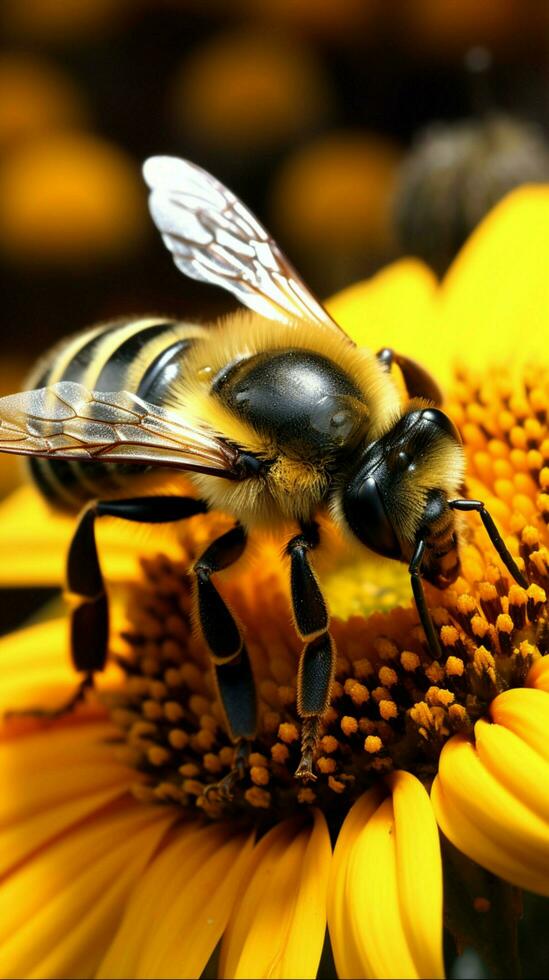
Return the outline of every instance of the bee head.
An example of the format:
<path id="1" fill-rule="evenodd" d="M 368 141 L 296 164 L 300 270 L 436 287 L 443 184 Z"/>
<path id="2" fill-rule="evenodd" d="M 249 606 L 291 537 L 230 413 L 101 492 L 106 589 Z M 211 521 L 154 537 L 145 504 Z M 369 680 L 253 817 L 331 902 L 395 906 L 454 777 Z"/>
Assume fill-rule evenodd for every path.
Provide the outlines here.
<path id="1" fill-rule="evenodd" d="M 355 536 L 369 549 L 386 557 L 407 560 L 421 525 L 433 519 L 431 512 L 433 497 L 445 501 L 459 490 L 464 474 L 464 457 L 459 434 L 450 419 L 438 408 L 414 407 L 413 403 L 388 432 L 367 447 L 346 477 L 340 492 L 340 504 L 345 523 Z"/>

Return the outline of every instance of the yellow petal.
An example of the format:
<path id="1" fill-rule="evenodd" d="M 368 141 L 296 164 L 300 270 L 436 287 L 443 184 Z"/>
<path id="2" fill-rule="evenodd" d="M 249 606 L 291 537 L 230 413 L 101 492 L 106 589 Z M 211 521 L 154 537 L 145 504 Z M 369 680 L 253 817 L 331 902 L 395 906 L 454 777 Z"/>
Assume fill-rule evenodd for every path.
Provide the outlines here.
<path id="1" fill-rule="evenodd" d="M 358 345 L 367 347 L 374 351 L 385 346 L 401 347 L 402 342 L 415 344 L 418 338 L 421 322 L 426 313 L 430 314 L 437 285 L 434 275 L 426 265 L 416 259 L 405 259 L 396 262 L 379 272 L 370 279 L 350 286 L 330 298 L 326 304 L 329 311 Z M 404 310 L 409 313 L 409 320 L 403 317 Z M 392 333 L 388 338 L 386 331 Z"/>
<path id="2" fill-rule="evenodd" d="M 526 686 L 549 692 L 549 654 L 538 659 L 529 672 L 526 681 Z"/>
<path id="3" fill-rule="evenodd" d="M 250 870 L 253 845 L 253 834 L 225 837 L 221 845 L 207 853 L 197 870 L 190 877 L 178 876 L 180 885 L 177 894 L 153 929 L 148 929 L 134 976 L 139 980 L 146 978 L 199 977 L 225 929 L 237 897 Z"/>
<path id="4" fill-rule="evenodd" d="M 270 886 L 272 876 L 279 860 L 295 838 L 297 829 L 295 821 L 285 821 L 276 825 L 264 836 L 254 849 L 252 862 L 253 872 L 253 890 L 250 882 L 235 905 L 223 940 L 220 957 L 219 972 L 222 977 L 229 976 L 233 972 L 250 931 L 250 922 L 255 912 L 257 895 Z"/>
<path id="5" fill-rule="evenodd" d="M 380 784 L 374 787 L 362 795 L 353 806 L 345 819 L 337 839 L 332 862 L 332 868 L 328 893 L 328 923 L 336 968 L 339 977 L 359 977 L 364 975 L 364 970 L 351 928 L 347 905 L 347 883 L 349 860 L 357 839 L 366 824 L 381 803 L 385 794 Z"/>
<path id="6" fill-rule="evenodd" d="M 549 740 L 547 734 L 549 730 L 549 695 L 546 691 L 530 688 L 516 688 L 504 692 L 494 699 L 490 707 L 490 715 L 495 723 L 500 724 L 516 734 L 528 745 L 549 762 Z"/>
<path id="7" fill-rule="evenodd" d="M 356 343 L 375 352 L 384 347 L 390 347 L 419 361 L 444 384 L 450 379 L 450 364 L 445 345 L 445 338 L 440 329 L 438 294 L 438 286 L 435 276 L 427 266 L 415 259 L 403 259 L 389 266 L 367 281 L 359 283 L 345 289 L 331 298 L 326 305 L 332 316 L 349 334 Z"/>
<path id="8" fill-rule="evenodd" d="M 46 671 L 50 666 L 63 665 L 68 667 L 67 658 L 68 649 L 66 622 L 64 618 L 56 618 L 10 633 L 0 639 L 0 663 L 3 677 L 10 676 L 24 683 L 30 671 L 38 673 Z"/>
<path id="9" fill-rule="evenodd" d="M 45 729 L 44 731 L 0 745 L 0 770 L 3 776 L 3 791 L 0 797 L 0 873 L 4 873 L 39 846 L 56 837 L 69 827 L 125 792 L 136 779 L 136 773 L 117 762 L 113 746 L 105 743 L 117 732 L 112 726 L 102 723 Z"/>
<path id="10" fill-rule="evenodd" d="M 241 978 L 307 978 L 316 976 L 326 930 L 326 904 L 331 858 L 330 838 L 324 816 L 317 810 L 313 827 L 307 826 L 296 831 L 293 823 L 281 824 L 266 835 L 256 849 L 253 858 L 254 872 L 241 900 L 235 909 L 223 942 L 220 970 L 222 977 Z"/>
<path id="11" fill-rule="evenodd" d="M 492 210 L 469 239 L 452 266 L 442 286 L 443 319 L 444 332 L 448 342 L 448 356 L 451 360 L 460 353 L 467 357 L 469 366 L 493 365 L 498 361 L 517 366 L 532 357 L 538 357 L 547 344 L 547 311 L 549 307 L 549 238 L 547 231 L 549 224 L 549 187 L 533 186 L 515 190 Z"/>
<path id="12" fill-rule="evenodd" d="M 549 824 L 549 760 L 540 755 L 512 731 L 500 725 L 481 719 L 475 725 L 475 743 L 480 760 L 502 785 Z"/>
<path id="13" fill-rule="evenodd" d="M 57 836 L 70 826 L 124 793 L 135 779 L 136 774 L 117 763 L 112 745 L 101 745 L 102 740 L 113 736 L 114 728 L 103 724 L 92 724 L 47 731 L 0 745 L 0 770 L 3 775 L 3 792 L 0 797 L 0 874 L 5 872 L 38 847 Z"/>
<path id="14" fill-rule="evenodd" d="M 388 778 L 393 794 L 397 871 L 400 909 L 408 942 L 419 976 L 424 977 L 444 977 L 442 941 L 442 919 L 443 897 L 442 867 L 438 829 L 428 794 L 420 781 L 411 774 L 403 771 L 397 771 Z"/>
<path id="15" fill-rule="evenodd" d="M 46 978 L 83 977 L 93 975 L 122 915 L 127 897 L 174 819 L 174 812 L 131 803 L 111 809 L 75 829 L 36 855 L 5 881 L 0 890 L 0 969 L 3 976 L 22 976 Z"/>
<path id="16" fill-rule="evenodd" d="M 443 815 L 434 806 L 444 832 L 456 846 L 483 866 L 499 874 L 504 866 L 507 879 L 520 886 L 532 887 L 531 882 L 536 881 L 538 891 L 549 889 L 549 823 L 504 785 L 482 761 L 474 746 L 464 738 L 455 736 L 443 747 L 439 762 L 438 786 L 446 804 Z M 494 845 L 484 853 L 480 846 L 484 837 Z"/>
<path id="17" fill-rule="evenodd" d="M 156 931 L 166 916 L 170 915 L 173 904 L 179 901 L 181 890 L 186 888 L 189 882 L 206 864 L 211 855 L 222 849 L 227 837 L 225 828 L 217 825 L 202 827 L 192 822 L 174 827 L 170 840 L 149 866 L 133 893 L 122 921 L 97 973 L 97 977 L 112 980 L 136 975 L 150 933 Z M 180 956 L 185 947 L 192 947 L 192 941 L 189 935 L 176 952 Z M 209 955 L 206 948 L 203 954 L 205 963 Z"/>
<path id="18" fill-rule="evenodd" d="M 0 565 L 0 586 L 60 586 L 64 583 L 67 551 L 76 525 L 76 515 L 53 510 L 31 485 L 25 485 L 14 492 L 0 504 L 0 549 L 3 559 Z M 168 528 L 132 524 L 111 518 L 103 518 L 97 525 L 98 548 L 104 572 L 109 581 L 131 582 L 137 578 L 139 568 L 137 557 L 138 553 L 158 550 L 160 540 L 163 551 L 173 549 L 175 538 Z"/>
<path id="19" fill-rule="evenodd" d="M 346 904 L 354 939 L 363 967 L 363 976 L 370 978 L 417 978 L 419 975 L 409 947 L 400 909 L 393 802 L 389 798 L 382 802 L 363 829 L 349 857 Z"/>
<path id="20" fill-rule="evenodd" d="M 114 787 L 70 799 L 41 813 L 35 814 L 5 829 L 0 829 L 0 875 L 4 875 L 39 849 L 83 820 L 91 817 L 125 793 L 126 787 L 117 783 Z"/>
<path id="21" fill-rule="evenodd" d="M 62 515 L 50 509 L 36 491 L 29 485 L 24 485 L 8 497 L 0 506 L 0 546 L 4 559 L 0 573 L 0 585 L 35 585 L 54 586 L 63 583 L 66 554 L 75 518 Z"/>
<path id="22" fill-rule="evenodd" d="M 361 797 L 349 813 L 336 844 L 329 896 L 329 927 L 338 975 L 346 977 L 388 978 L 395 977 L 444 977 L 442 954 L 442 874 L 437 830 L 427 793 L 419 781 L 410 774 L 398 772 L 390 779 L 393 797 L 383 800 L 383 790 L 377 787 Z"/>
<path id="23" fill-rule="evenodd" d="M 7 711 L 38 707 L 47 709 L 58 706 L 72 694 L 81 678 L 72 666 L 70 657 L 68 619 L 62 618 L 45 621 L 12 633 L 0 639 L 0 670 L 3 680 L 0 690 L 0 716 Z M 97 688 L 113 688 L 121 673 L 112 662 L 106 671 L 96 676 Z M 88 709 L 79 706 L 78 716 L 98 714 L 98 705 L 91 697 L 87 702 Z M 8 731 L 15 731 L 17 726 L 8 726 Z"/>
<path id="24" fill-rule="evenodd" d="M 137 775 L 117 762 L 114 745 L 106 743 L 118 733 L 114 726 L 106 723 L 85 724 L 59 727 L 55 729 L 44 728 L 41 732 L 2 744 L 0 748 L 0 767 L 7 792 L 0 793 L 0 819 L 4 826 L 81 795 L 109 787 L 117 783 L 124 784 L 128 777 Z"/>
<path id="25" fill-rule="evenodd" d="M 454 799 L 450 799 L 441 787 L 441 782 L 438 776 L 434 780 L 431 792 L 431 799 L 436 818 L 440 828 L 444 834 L 455 846 L 469 857 L 498 876 L 523 888 L 542 894 L 549 894 L 547 873 L 528 861 L 528 854 L 523 855 L 522 859 L 514 857 L 504 843 L 496 842 L 489 834 L 484 833 L 464 809 L 459 807 Z"/>

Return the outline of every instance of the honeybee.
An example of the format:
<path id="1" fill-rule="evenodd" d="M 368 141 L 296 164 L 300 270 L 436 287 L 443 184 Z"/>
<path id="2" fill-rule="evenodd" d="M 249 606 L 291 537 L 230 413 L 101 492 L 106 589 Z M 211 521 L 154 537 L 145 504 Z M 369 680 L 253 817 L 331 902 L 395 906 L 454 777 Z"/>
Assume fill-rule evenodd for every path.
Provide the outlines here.
<path id="1" fill-rule="evenodd" d="M 293 616 L 303 647 L 298 667 L 297 706 L 302 722 L 302 753 L 296 777 L 315 780 L 314 760 L 320 722 L 330 702 L 335 656 L 327 606 L 310 558 L 320 541 L 318 517 L 326 513 L 354 544 L 408 565 L 417 609 L 433 658 L 440 655 L 439 639 L 425 600 L 422 579 L 444 590 L 460 572 L 455 511 L 477 510 L 503 563 L 517 583 L 527 585 L 481 501 L 463 499 L 464 455 L 458 431 L 440 407 L 441 394 L 435 381 L 415 362 L 386 348 L 376 354 L 356 345 L 313 296 L 262 225 L 230 191 L 198 166 L 172 157 L 153 157 L 144 164 L 144 177 L 150 189 L 150 212 L 177 267 L 189 277 L 229 289 L 247 308 L 210 327 L 153 317 L 102 324 L 59 343 L 34 369 L 30 390 L 0 399 L 0 451 L 30 456 L 30 472 L 39 491 L 54 505 L 81 511 L 67 559 L 67 588 L 77 599 L 72 614 L 72 657 L 83 679 L 65 711 L 82 698 L 106 663 L 108 639 L 108 607 L 95 539 L 95 522 L 105 514 L 136 522 L 172 522 L 215 508 L 234 516 L 235 525 L 211 544 L 194 564 L 195 616 L 211 658 L 229 733 L 236 746 L 235 780 L 241 774 L 256 727 L 256 700 L 253 675 L 242 632 L 212 579 L 244 554 L 250 528 L 295 526 L 288 545 Z M 159 492 L 166 467 L 192 481 L 196 495 Z M 391 371 L 398 364 L 408 395 L 404 403 Z"/>

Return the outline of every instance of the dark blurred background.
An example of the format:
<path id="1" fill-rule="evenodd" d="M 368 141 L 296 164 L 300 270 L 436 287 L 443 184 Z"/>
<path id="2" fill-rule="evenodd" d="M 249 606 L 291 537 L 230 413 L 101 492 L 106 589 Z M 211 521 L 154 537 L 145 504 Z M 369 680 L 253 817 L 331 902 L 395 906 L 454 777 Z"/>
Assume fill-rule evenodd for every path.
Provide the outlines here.
<path id="1" fill-rule="evenodd" d="M 549 2 L 543 0 L 212 0 L 0 0 L 0 272 L 2 355 L 0 363 L 0 394 L 18 389 L 32 360 L 58 338 L 96 321 L 125 314 L 157 312 L 206 321 L 235 306 L 228 295 L 186 280 L 175 269 L 148 217 L 140 166 L 145 157 L 159 152 L 185 156 L 209 169 L 257 212 L 318 294 L 325 296 L 405 253 L 421 254 L 441 275 L 466 234 L 493 201 L 516 182 L 549 178 L 545 141 L 549 124 Z M 530 898 L 522 930 L 525 977 L 547 974 L 547 902 Z M 9 457 L 0 460 L 0 494 L 14 485 L 20 470 Z M 485 976 L 475 955 L 453 963 L 452 976 Z M 460 196 L 465 185 L 475 187 L 474 202 Z"/>

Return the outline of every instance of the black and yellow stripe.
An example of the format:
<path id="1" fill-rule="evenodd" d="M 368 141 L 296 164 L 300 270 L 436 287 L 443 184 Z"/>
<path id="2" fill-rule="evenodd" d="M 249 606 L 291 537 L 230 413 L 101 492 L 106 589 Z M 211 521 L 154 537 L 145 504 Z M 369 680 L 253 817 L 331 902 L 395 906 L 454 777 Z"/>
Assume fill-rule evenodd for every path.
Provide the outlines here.
<path id="1" fill-rule="evenodd" d="M 181 379 L 186 353 L 203 332 L 200 327 L 158 317 L 122 319 L 95 327 L 62 341 L 41 359 L 27 382 L 27 388 L 41 388 L 63 381 L 74 381 L 96 391 L 129 391 L 154 404 L 163 406 L 170 387 Z M 120 489 L 130 470 L 124 465 L 30 458 L 29 465 L 32 479 L 39 491 L 53 504 L 64 509 L 77 510 L 90 499 L 106 497 Z"/>

